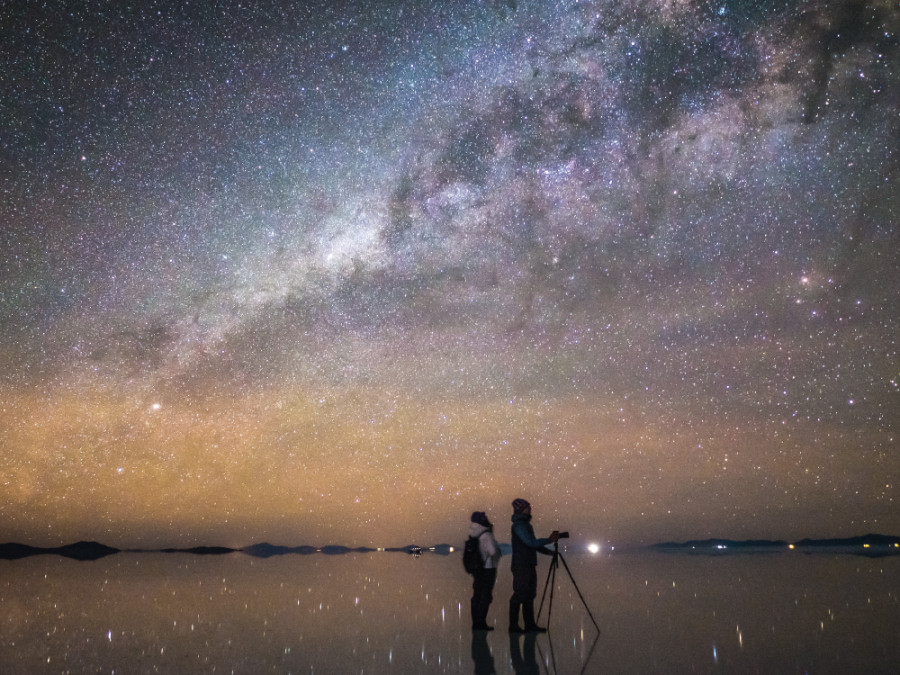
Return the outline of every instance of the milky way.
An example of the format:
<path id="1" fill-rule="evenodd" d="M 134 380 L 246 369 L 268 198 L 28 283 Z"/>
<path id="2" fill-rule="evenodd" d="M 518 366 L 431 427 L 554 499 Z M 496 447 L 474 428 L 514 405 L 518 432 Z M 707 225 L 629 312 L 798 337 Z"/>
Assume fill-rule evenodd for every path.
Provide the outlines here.
<path id="1" fill-rule="evenodd" d="M 503 524 L 515 496 L 533 501 L 537 525 L 563 526 L 579 537 L 633 542 L 705 536 L 788 537 L 900 532 L 897 504 L 900 271 L 897 225 L 898 9 L 888 0 L 830 2 L 652 0 L 560 2 L 142 3 L 139 10 L 109 3 L 74 3 L 53 11 L 24 3 L 3 7 L 0 86 L 0 482 L 0 539 L 57 544 L 88 537 L 112 544 L 327 543 L 388 545 L 458 539 L 474 508 Z"/>

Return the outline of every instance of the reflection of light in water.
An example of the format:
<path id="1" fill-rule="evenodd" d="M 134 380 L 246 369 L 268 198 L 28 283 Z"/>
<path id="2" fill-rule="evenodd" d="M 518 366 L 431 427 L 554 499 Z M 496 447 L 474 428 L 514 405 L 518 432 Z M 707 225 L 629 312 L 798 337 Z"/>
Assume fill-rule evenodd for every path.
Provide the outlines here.
<path id="1" fill-rule="evenodd" d="M 67 654 L 78 654 L 80 671 L 96 671 L 104 659 L 112 666 L 133 661 L 135 648 L 145 650 L 148 665 L 161 672 L 189 672 L 181 666 L 185 654 L 201 655 L 208 671 L 230 672 L 235 652 L 251 655 L 264 669 L 300 672 L 378 672 L 392 670 L 395 650 L 399 672 L 431 673 L 464 672 L 473 658 L 469 602 L 472 590 L 455 559 L 427 554 L 417 561 L 403 554 L 351 554 L 344 556 L 277 556 L 260 562 L 244 556 L 207 557 L 157 554 L 124 554 L 86 565 L 44 556 L 20 564 L 4 560 L 0 584 L 0 607 L 27 606 L 36 590 L 44 607 L 58 606 L 23 627 L 9 629 L 21 652 L 4 651 L 4 672 L 32 672 L 35 653 L 63 664 Z M 717 670 L 722 607 L 742 605 L 740 624 L 726 621 L 724 637 L 730 669 L 774 672 L 798 650 L 809 657 L 809 672 L 827 672 L 831 653 L 822 638 L 826 631 L 850 652 L 860 672 L 895 672 L 896 593 L 885 585 L 880 562 L 834 560 L 785 554 L 763 560 L 683 558 L 673 567 L 671 557 L 626 554 L 602 560 L 587 553 L 585 541 L 579 554 L 568 557 L 575 578 L 603 628 L 616 637 L 638 630 L 659 648 L 623 652 L 609 662 L 612 671 L 659 672 L 659 654 L 665 653 L 670 672 L 688 671 L 698 666 L 696 645 L 715 635 L 711 654 Z M 591 652 L 595 632 L 566 578 L 562 587 L 572 600 L 552 609 L 556 665 L 546 651 L 533 662 L 548 664 L 546 673 L 592 672 L 605 655 L 602 642 Z M 495 632 L 483 644 L 498 666 L 508 664 L 510 644 Z M 773 631 L 792 638 L 780 644 L 754 638 L 743 644 L 743 629 L 756 636 Z M 691 616 L 685 630 L 673 631 L 663 614 Z M 500 623 L 504 608 L 496 595 L 488 619 Z M 142 596 L 149 591 L 172 599 L 148 606 Z M 500 575 L 497 595 L 512 589 L 510 575 Z M 805 613 L 798 616 L 794 603 L 795 593 L 805 594 Z M 756 570 L 735 584 L 735 571 Z M 433 610 L 457 606 L 456 615 Z M 727 638 L 727 622 L 736 627 L 734 636 Z M 84 643 L 86 630 L 99 637 Z M 819 622 L 819 633 L 796 625 L 813 626 Z M 759 603 L 744 603 L 748 596 L 761 598 Z M 39 639 L 55 629 L 53 641 Z M 222 643 L 209 640 L 213 632 Z"/>

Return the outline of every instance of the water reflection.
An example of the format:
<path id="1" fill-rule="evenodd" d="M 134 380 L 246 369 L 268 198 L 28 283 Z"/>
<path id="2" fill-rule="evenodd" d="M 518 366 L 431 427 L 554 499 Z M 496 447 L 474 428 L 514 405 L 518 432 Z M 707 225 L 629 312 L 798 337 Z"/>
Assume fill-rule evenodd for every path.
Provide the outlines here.
<path id="1" fill-rule="evenodd" d="M 475 675 L 493 675 L 497 672 L 495 666 L 493 655 L 488 644 L 486 631 L 473 631 L 471 646 L 471 654 L 474 665 L 474 671 Z"/>
<path id="2" fill-rule="evenodd" d="M 502 610 L 512 590 L 508 562 L 501 569 L 488 622 L 497 630 L 472 634 L 468 607 L 471 584 L 457 556 L 362 553 L 337 556 L 279 556 L 262 560 L 238 554 L 208 557 L 179 554 L 123 554 L 86 563 L 52 556 L 0 562 L 0 661 L 3 673 L 117 672 L 122 673 L 495 673 L 663 672 L 900 673 L 898 578 L 899 558 L 876 560 L 843 557 L 782 555 L 759 557 L 709 558 L 658 555 L 566 556 L 571 569 L 601 631 L 599 638 L 582 602 L 566 579 L 557 583 L 549 635 L 508 635 Z"/>
<path id="3" fill-rule="evenodd" d="M 540 672 L 536 656 L 537 640 L 537 634 L 533 633 L 527 633 L 521 636 L 511 634 L 509 640 L 510 657 L 513 669 L 517 675 L 538 675 Z"/>

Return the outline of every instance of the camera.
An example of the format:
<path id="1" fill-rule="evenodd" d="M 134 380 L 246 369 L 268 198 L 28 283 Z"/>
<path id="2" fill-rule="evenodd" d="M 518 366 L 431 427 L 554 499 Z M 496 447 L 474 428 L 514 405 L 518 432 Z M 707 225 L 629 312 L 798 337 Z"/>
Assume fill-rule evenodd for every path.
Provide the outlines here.
<path id="1" fill-rule="evenodd" d="M 561 539 L 566 539 L 570 536 L 568 531 L 563 531 L 565 532 L 559 532 L 557 536 Z"/>

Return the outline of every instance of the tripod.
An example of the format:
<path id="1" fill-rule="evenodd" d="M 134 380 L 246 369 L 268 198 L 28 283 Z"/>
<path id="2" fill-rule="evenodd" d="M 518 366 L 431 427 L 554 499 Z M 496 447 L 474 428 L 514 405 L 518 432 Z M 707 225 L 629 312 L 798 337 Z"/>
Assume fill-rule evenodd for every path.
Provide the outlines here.
<path id="1" fill-rule="evenodd" d="M 549 630 L 557 570 L 561 562 L 595 628 L 600 634 L 600 629 L 589 608 L 565 560 L 559 551 L 557 542 L 554 542 L 554 550 L 552 559 L 543 591 L 541 602 L 538 613 L 538 619 L 543 609 L 544 601 L 547 594 L 548 585 L 550 589 L 547 625 Z"/>

